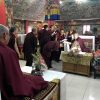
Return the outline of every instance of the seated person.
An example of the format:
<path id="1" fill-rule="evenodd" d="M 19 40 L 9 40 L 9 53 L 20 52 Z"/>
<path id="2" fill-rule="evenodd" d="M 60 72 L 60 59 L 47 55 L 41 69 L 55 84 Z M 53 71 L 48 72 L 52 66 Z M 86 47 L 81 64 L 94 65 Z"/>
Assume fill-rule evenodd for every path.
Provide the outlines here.
<path id="1" fill-rule="evenodd" d="M 86 52 L 90 52 L 92 51 L 88 48 L 86 48 L 86 47 L 83 40 L 80 38 L 78 33 L 76 33 L 72 36 L 74 36 L 74 40 L 72 44 L 71 49 L 74 47 L 74 48 L 78 48 L 80 50 L 78 51 Z"/>
<path id="2" fill-rule="evenodd" d="M 79 41 L 74 41 L 71 47 L 71 51 L 76 52 L 82 52 L 81 48 L 78 42 Z"/>
<path id="3" fill-rule="evenodd" d="M 7 44 L 9 40 L 9 32 L 7 28 L 7 27 L 4 26 L 0 24 L 0 88 L 2 96 L 2 100 L 23 100 L 24 97 L 28 97 L 32 98 L 41 90 L 47 87 L 48 85 L 49 84 L 45 81 L 44 80 L 41 76 L 34 76 L 28 75 L 24 75 L 21 70 L 20 67 L 17 55 L 13 50 L 8 47 L 7 48 Z"/>

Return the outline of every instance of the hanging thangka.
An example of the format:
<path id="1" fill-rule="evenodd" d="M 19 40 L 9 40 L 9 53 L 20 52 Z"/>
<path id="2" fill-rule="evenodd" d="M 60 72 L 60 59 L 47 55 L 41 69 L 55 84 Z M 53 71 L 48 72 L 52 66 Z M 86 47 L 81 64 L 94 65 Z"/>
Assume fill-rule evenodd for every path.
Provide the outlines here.
<path id="1" fill-rule="evenodd" d="M 52 0 L 46 0 L 46 5 L 45 16 L 45 20 L 49 20 L 50 18 L 50 5 L 52 4 L 51 1 Z"/>
<path id="2" fill-rule="evenodd" d="M 6 25 L 9 27 L 11 27 L 13 23 L 13 0 L 5 0 L 6 13 Z"/>
<path id="3" fill-rule="evenodd" d="M 59 0 L 48 0 L 47 4 L 46 15 L 45 16 L 45 20 L 59 20 L 60 18 L 60 9 Z"/>

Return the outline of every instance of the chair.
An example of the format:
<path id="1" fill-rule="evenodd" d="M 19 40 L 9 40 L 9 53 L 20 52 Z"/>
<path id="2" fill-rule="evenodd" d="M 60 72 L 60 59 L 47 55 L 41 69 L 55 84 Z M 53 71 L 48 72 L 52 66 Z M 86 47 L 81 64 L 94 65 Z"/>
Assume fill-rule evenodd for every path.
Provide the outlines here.
<path id="1" fill-rule="evenodd" d="M 100 35 L 98 35 L 95 39 L 95 44 L 96 50 L 100 49 Z"/>
<path id="2" fill-rule="evenodd" d="M 95 57 L 93 60 L 92 64 L 94 75 L 94 80 L 96 78 L 97 74 L 100 74 L 100 57 Z"/>

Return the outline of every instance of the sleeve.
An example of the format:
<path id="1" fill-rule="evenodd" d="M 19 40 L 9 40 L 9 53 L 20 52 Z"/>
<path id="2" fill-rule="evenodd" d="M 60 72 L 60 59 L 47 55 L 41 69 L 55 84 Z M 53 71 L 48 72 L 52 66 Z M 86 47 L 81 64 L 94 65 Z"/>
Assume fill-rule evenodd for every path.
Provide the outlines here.
<path id="1" fill-rule="evenodd" d="M 2 85 L 1 81 L 2 83 L 1 79 L 2 81 L 2 74 L 3 76 L 2 72 L 4 72 L 2 70 L 3 66 L 1 56 L 0 57 L 0 90 L 2 87 Z"/>
<path id="2" fill-rule="evenodd" d="M 33 53 L 36 53 L 37 49 L 37 38 L 35 37 L 31 37 L 31 44 Z"/>
<path id="3" fill-rule="evenodd" d="M 11 48 L 14 48 L 15 40 L 15 39 L 11 37 L 9 40 L 8 46 Z"/>
<path id="4" fill-rule="evenodd" d="M 53 51 L 58 51 L 59 47 L 59 42 L 58 41 L 54 41 L 50 43 L 52 43 L 51 49 L 51 53 Z"/>
<path id="5" fill-rule="evenodd" d="M 57 51 L 58 50 L 60 46 L 58 41 L 55 41 L 54 50 Z"/>

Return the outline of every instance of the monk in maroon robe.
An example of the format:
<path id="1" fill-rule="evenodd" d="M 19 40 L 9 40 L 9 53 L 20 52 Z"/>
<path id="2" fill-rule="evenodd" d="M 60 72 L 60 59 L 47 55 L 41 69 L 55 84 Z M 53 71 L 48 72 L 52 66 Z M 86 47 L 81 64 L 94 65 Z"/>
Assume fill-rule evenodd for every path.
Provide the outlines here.
<path id="1" fill-rule="evenodd" d="M 45 45 L 43 49 L 43 55 L 42 55 L 46 63 L 48 68 L 52 68 L 52 63 L 51 65 L 52 58 L 52 54 L 54 51 L 58 51 L 59 47 L 59 44 L 56 40 L 56 35 L 52 37 L 51 36 L 51 41 L 50 41 L 47 43 Z"/>
<path id="2" fill-rule="evenodd" d="M 43 54 L 43 48 L 46 43 L 50 41 L 51 34 L 48 30 L 48 25 L 44 25 L 44 28 L 38 32 L 38 37 L 40 48 L 40 53 Z"/>
<path id="3" fill-rule="evenodd" d="M 21 70 L 20 67 L 17 55 L 16 54 L 13 50 L 6 46 L 8 42 L 9 35 L 8 30 L 5 26 L 1 25 L 0 26 L 0 88 L 2 95 L 2 100 L 23 100 L 22 98 L 26 96 L 32 98 L 41 90 L 47 87 L 48 84 L 47 83 L 41 76 L 34 76 L 28 75 L 24 75 Z"/>
<path id="4" fill-rule="evenodd" d="M 85 46 L 84 41 L 80 38 L 78 33 L 76 33 L 74 34 L 75 42 L 76 40 L 79 44 L 82 52 L 91 52 L 91 50 Z"/>

